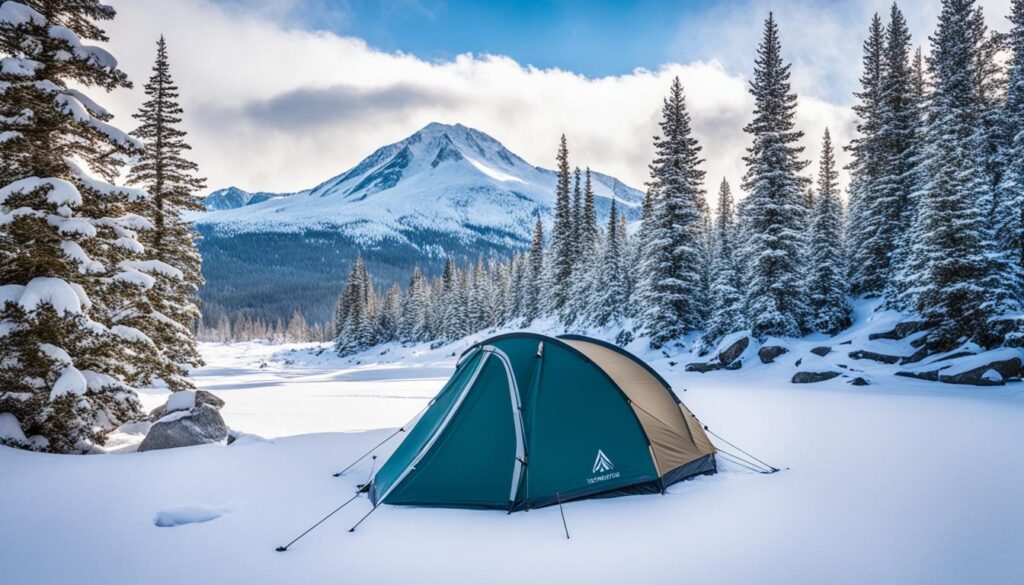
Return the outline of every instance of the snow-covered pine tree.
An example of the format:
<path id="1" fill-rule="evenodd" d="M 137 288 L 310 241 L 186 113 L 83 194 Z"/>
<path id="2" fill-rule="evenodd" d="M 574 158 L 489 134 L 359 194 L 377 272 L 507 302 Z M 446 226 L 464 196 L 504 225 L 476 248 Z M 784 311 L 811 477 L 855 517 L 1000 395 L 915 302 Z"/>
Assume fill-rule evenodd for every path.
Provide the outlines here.
<path id="1" fill-rule="evenodd" d="M 714 227 L 714 239 L 715 251 L 712 271 L 713 279 L 709 301 L 710 309 L 710 317 L 702 338 L 702 348 L 710 348 L 722 337 L 730 333 L 741 330 L 745 327 L 743 282 L 736 248 L 738 243 L 737 230 L 734 201 L 729 184 L 724 177 L 720 185 Z"/>
<path id="2" fill-rule="evenodd" d="M 202 316 L 196 304 L 196 292 L 204 282 L 200 269 L 201 260 L 196 244 L 197 234 L 182 214 L 187 211 L 199 211 L 203 208 L 195 194 L 205 187 L 205 180 L 197 175 L 198 166 L 182 154 L 191 148 L 185 141 L 186 132 L 180 128 L 182 109 L 178 102 L 178 90 L 170 74 L 165 39 L 161 36 L 157 43 L 157 53 L 152 75 L 145 85 L 146 100 L 135 117 L 141 123 L 133 133 L 146 146 L 128 174 L 128 182 L 146 189 L 150 196 L 137 203 L 135 212 L 152 223 L 153 229 L 142 232 L 140 239 L 144 247 L 143 261 L 154 269 L 150 271 L 155 283 L 146 291 L 146 300 L 153 311 L 147 314 L 138 311 L 123 322 L 147 334 L 156 344 L 155 358 L 144 363 L 134 372 L 133 383 L 148 384 L 155 378 L 162 379 L 171 390 L 193 388 L 188 376 L 188 368 L 203 365 L 191 327 Z"/>
<path id="3" fill-rule="evenodd" d="M 929 335 L 929 345 L 936 349 L 949 349 L 968 338 L 986 345 L 994 343 L 1001 333 L 993 319 L 1008 312 L 1012 297 L 998 267 L 1001 255 L 993 244 L 987 214 L 991 200 L 984 160 L 979 148 L 983 126 L 980 119 L 983 105 L 978 92 L 982 72 L 980 47 L 986 40 L 985 27 L 980 10 L 972 0 L 944 0 L 937 30 L 931 38 L 932 50 L 927 59 L 934 87 L 928 107 L 923 158 L 926 181 L 920 197 L 914 228 L 915 241 L 910 256 L 909 278 L 915 283 L 914 308 L 934 328 Z"/>
<path id="4" fill-rule="evenodd" d="M 441 279 L 440 304 L 437 308 L 440 316 L 441 338 L 447 340 L 452 340 L 460 338 L 468 332 L 470 323 L 467 315 L 468 305 L 466 298 L 463 276 L 451 257 L 447 257 Z"/>
<path id="5" fill-rule="evenodd" d="M 573 174 L 573 186 L 571 208 L 571 230 L 574 256 L 573 257 L 574 262 L 579 259 L 581 230 L 582 224 L 583 201 L 582 188 L 582 175 L 579 167 L 575 167 Z"/>
<path id="6" fill-rule="evenodd" d="M 578 207 L 576 235 L 576 257 L 571 285 L 571 296 L 563 311 L 562 317 L 565 324 L 572 324 L 590 319 L 601 258 L 599 254 L 600 243 L 590 168 L 587 166 L 582 192 L 582 199 Z"/>
<path id="7" fill-rule="evenodd" d="M 627 287 L 625 247 L 619 227 L 619 217 L 616 200 L 612 199 L 605 241 L 601 251 L 600 261 L 596 266 L 595 285 L 589 314 L 594 324 L 600 326 L 619 323 L 625 318 L 627 306 Z"/>
<path id="8" fill-rule="evenodd" d="M 851 161 L 847 167 L 851 174 L 849 190 L 850 202 L 849 246 L 851 255 L 850 280 L 852 293 L 876 296 L 882 293 L 889 271 L 892 247 L 889 237 L 892 226 L 885 225 L 888 215 L 878 209 L 878 182 L 882 172 L 882 147 L 879 136 L 883 113 L 883 81 L 885 46 L 885 32 L 881 17 L 876 13 L 872 18 L 867 39 L 863 45 L 862 72 L 860 79 L 861 91 L 854 94 L 859 100 L 853 108 L 858 118 L 856 129 L 858 134 L 849 147 Z"/>
<path id="9" fill-rule="evenodd" d="M 140 296 L 152 277 L 131 264 L 141 254 L 136 232 L 151 226 L 127 212 L 130 205 L 148 195 L 139 190 L 119 187 L 90 176 L 90 171 L 111 177 L 125 157 L 140 150 L 140 143 L 110 124 L 111 115 L 79 89 L 98 88 L 108 91 L 131 86 L 112 54 L 87 42 L 108 40 L 99 23 L 114 18 L 115 10 L 94 0 L 55 3 L 27 0 L 0 4 L 0 51 L 4 56 L 0 74 L 0 262 L 0 402 L 0 412 L 13 413 L 31 443 L 17 446 L 61 452 L 86 451 L 119 425 L 142 416 L 136 395 L 126 381 L 131 369 L 124 356 L 147 351 L 153 343 L 134 328 L 106 321 L 110 308 Z"/>
<path id="10" fill-rule="evenodd" d="M 811 312 L 811 326 L 814 330 L 834 335 L 851 324 L 851 308 L 847 300 L 847 288 L 842 240 L 842 211 L 839 196 L 838 176 L 830 134 L 826 127 L 822 142 L 822 148 L 819 164 L 818 185 L 811 225 L 808 260 L 808 301 Z"/>
<path id="11" fill-rule="evenodd" d="M 544 299 L 547 303 L 546 312 L 555 315 L 560 315 L 569 295 L 568 284 L 572 276 L 572 269 L 576 258 L 574 254 L 576 248 L 574 238 L 574 214 L 572 202 L 571 179 L 566 138 L 563 133 L 557 155 L 558 167 L 557 174 L 555 214 L 551 237 L 547 278 L 545 280 L 553 285 L 546 287 Z"/>
<path id="12" fill-rule="evenodd" d="M 292 314 L 289 320 L 284 341 L 291 342 L 300 342 L 311 341 L 310 336 L 310 329 L 303 314 L 297 308 Z"/>
<path id="13" fill-rule="evenodd" d="M 996 218 L 997 242 L 1007 260 L 1015 263 L 1017 273 L 1024 271 L 1024 0 L 1012 0 L 1009 19 L 1013 25 L 1006 41 L 1011 52 L 1007 75 L 1007 88 L 1002 120 L 1005 127 L 1004 133 L 1009 139 L 1003 158 L 1006 164 L 1000 187 L 1003 210 Z M 1022 295 L 1022 283 L 1017 282 L 1017 296 Z"/>
<path id="14" fill-rule="evenodd" d="M 884 292 L 886 306 L 903 310 L 910 309 L 902 301 L 906 292 L 913 284 L 904 278 L 904 268 L 912 245 L 911 230 L 917 207 L 917 198 L 922 182 L 920 162 L 922 90 L 923 74 L 915 69 L 920 66 L 920 51 L 915 58 L 911 58 L 911 38 L 905 18 L 894 3 L 886 30 L 886 40 L 883 55 L 883 74 L 881 82 L 881 109 L 878 137 L 880 152 L 880 173 L 876 184 L 878 205 L 874 213 L 880 216 L 879 223 L 881 227 L 878 236 L 890 250 L 888 269 Z"/>
<path id="15" fill-rule="evenodd" d="M 750 327 L 756 337 L 801 335 L 808 314 L 804 286 L 802 254 L 804 250 L 806 217 L 804 203 L 805 180 L 798 175 L 808 163 L 800 159 L 803 148 L 796 145 L 804 133 L 793 129 L 797 97 L 789 88 L 790 65 L 783 62 L 778 28 L 771 13 L 766 21 L 764 35 L 758 50 L 754 75 L 750 90 L 755 99 L 754 120 L 743 129 L 754 137 L 744 159 L 747 167 L 743 187 L 748 194 L 743 206 L 743 246 L 740 256 L 745 265 L 746 305 Z"/>
<path id="16" fill-rule="evenodd" d="M 538 214 L 530 249 L 525 261 L 523 284 L 522 316 L 527 325 L 537 318 L 542 315 L 542 307 L 546 297 L 550 292 L 545 290 L 544 281 L 545 262 L 544 257 L 544 236 L 542 223 Z"/>
<path id="17" fill-rule="evenodd" d="M 398 334 L 400 341 L 407 343 L 427 340 L 430 306 L 430 288 L 418 265 L 414 269 L 403 302 Z"/>
<path id="18" fill-rule="evenodd" d="M 401 316 L 401 290 L 398 284 L 394 283 L 388 288 L 383 297 L 378 311 L 376 328 L 379 336 L 379 342 L 389 342 L 398 339 L 398 329 Z"/>
<path id="19" fill-rule="evenodd" d="M 686 109 L 682 85 L 677 77 L 673 80 L 668 98 L 664 100 L 660 126 L 662 135 L 655 139 L 655 159 L 650 166 L 652 179 L 649 185 L 654 199 L 642 266 L 640 301 L 644 326 L 652 347 L 658 348 L 690 331 L 701 327 L 701 304 L 706 300 L 701 297 L 700 269 L 701 257 L 701 210 L 699 200 L 704 197 L 703 185 L 704 175 L 699 156 L 701 148 L 692 134 L 689 114 Z"/>
<path id="20" fill-rule="evenodd" d="M 339 301 L 335 316 L 335 333 L 334 346 L 339 356 L 347 356 L 372 346 L 378 339 L 376 328 L 377 319 L 375 294 L 369 273 L 360 253 L 355 261 Z"/>

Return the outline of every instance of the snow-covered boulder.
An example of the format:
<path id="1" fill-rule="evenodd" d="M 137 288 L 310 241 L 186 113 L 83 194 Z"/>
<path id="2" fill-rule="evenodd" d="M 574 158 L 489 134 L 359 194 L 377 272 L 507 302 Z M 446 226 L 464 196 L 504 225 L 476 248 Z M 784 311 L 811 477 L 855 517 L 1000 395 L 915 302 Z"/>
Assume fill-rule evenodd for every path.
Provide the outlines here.
<path id="1" fill-rule="evenodd" d="M 897 372 L 896 375 L 946 383 L 985 386 L 1003 385 L 1007 380 L 1016 380 L 1021 378 L 1024 352 L 1017 348 L 1000 348 L 993 350 L 975 354 L 958 352 L 912 369 Z"/>
<path id="2" fill-rule="evenodd" d="M 813 372 L 801 371 L 794 374 L 791 380 L 791 382 L 795 384 L 804 383 L 816 383 L 834 378 L 840 375 L 841 373 L 832 371 L 818 372 Z"/>
<path id="3" fill-rule="evenodd" d="M 155 422 L 138 448 L 138 452 L 223 442 L 227 439 L 228 432 L 227 426 L 217 409 L 209 405 L 200 404 L 191 409 L 172 412 Z"/>
<path id="4" fill-rule="evenodd" d="M 857 350 L 849 353 L 849 357 L 856 360 L 869 360 L 879 362 L 885 364 L 896 364 L 901 360 L 901 356 L 888 355 L 866 350 Z"/>
<path id="5" fill-rule="evenodd" d="M 181 391 L 175 392 L 170 395 L 166 404 L 157 407 L 150 412 L 150 420 L 155 422 L 162 418 L 167 414 L 175 411 L 191 409 L 198 405 L 207 405 L 219 410 L 226 404 L 222 399 L 207 391 L 203 390 L 197 391 Z"/>
<path id="6" fill-rule="evenodd" d="M 881 339 L 900 340 L 905 338 L 924 329 L 924 323 L 917 321 L 906 321 L 896 324 L 892 329 L 887 331 L 869 334 L 868 339 L 871 340 Z"/>
<path id="7" fill-rule="evenodd" d="M 719 345 L 717 356 L 720 365 L 724 367 L 728 366 L 739 360 L 744 353 L 751 344 L 751 338 L 744 333 L 726 336 Z"/>

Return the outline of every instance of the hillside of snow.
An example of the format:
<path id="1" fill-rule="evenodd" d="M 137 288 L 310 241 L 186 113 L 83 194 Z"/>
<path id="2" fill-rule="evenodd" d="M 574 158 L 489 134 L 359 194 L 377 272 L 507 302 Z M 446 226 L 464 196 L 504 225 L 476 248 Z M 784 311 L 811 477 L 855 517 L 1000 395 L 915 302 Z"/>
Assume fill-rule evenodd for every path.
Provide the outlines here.
<path id="1" fill-rule="evenodd" d="M 243 433 L 236 443 L 134 453 L 146 424 L 125 427 L 108 446 L 109 455 L 60 456 L 0 448 L 0 523 L 8 537 L 0 551 L 0 582 L 54 584 L 75 582 L 112 584 L 357 582 L 376 583 L 570 583 L 585 578 L 588 583 L 641 583 L 876 584 L 907 583 L 1008 585 L 1024 582 L 1019 552 L 1024 543 L 1024 467 L 1016 464 L 1024 437 L 1024 393 L 1018 381 L 994 388 L 944 384 L 895 376 L 896 366 L 842 361 L 870 378 L 869 386 L 854 386 L 843 376 L 815 384 L 791 384 L 790 379 L 814 347 L 866 348 L 870 334 L 890 328 L 899 316 L 873 313 L 861 303 L 856 326 L 834 338 L 780 340 L 790 351 L 768 365 L 748 358 L 740 369 L 703 374 L 683 371 L 690 354 L 645 350 L 641 339 L 631 346 L 668 380 L 682 400 L 715 433 L 784 471 L 763 476 L 720 459 L 720 474 L 675 484 L 664 494 L 571 502 L 563 508 L 571 538 L 566 540 L 557 506 L 520 513 L 382 506 L 354 532 L 347 531 L 371 508 L 365 497 L 358 498 L 284 553 L 274 551 L 344 502 L 397 445 L 401 434 L 339 479 L 331 476 L 414 417 L 444 384 L 460 352 L 489 332 L 438 347 L 386 345 L 343 360 L 316 345 L 202 344 L 207 366 L 195 372 L 197 384 L 227 401 L 222 413 L 229 426 Z M 148 409 L 164 403 L 166 391 L 148 390 L 140 396 Z M 536 327 L 554 334 L 549 322 Z M 734 449 L 712 436 L 719 448 Z"/>

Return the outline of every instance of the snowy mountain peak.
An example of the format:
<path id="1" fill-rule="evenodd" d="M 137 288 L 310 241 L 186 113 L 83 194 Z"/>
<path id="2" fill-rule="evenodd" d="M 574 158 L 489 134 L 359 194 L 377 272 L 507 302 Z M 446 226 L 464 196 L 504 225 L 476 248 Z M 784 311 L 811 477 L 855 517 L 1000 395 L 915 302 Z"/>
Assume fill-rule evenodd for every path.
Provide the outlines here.
<path id="1" fill-rule="evenodd" d="M 215 192 L 206 199 L 209 212 L 197 221 L 227 227 L 234 231 L 292 231 L 312 226 L 332 225 L 364 242 L 393 237 L 417 245 L 415 232 L 423 230 L 448 234 L 463 241 L 487 234 L 494 244 L 515 247 L 528 241 L 534 216 L 539 213 L 547 217 L 554 203 L 555 173 L 529 164 L 487 133 L 462 125 L 433 122 L 397 143 L 383 146 L 349 170 L 310 189 L 293 194 L 252 194 L 233 188 Z M 605 217 L 613 197 L 629 219 L 637 217 L 643 195 L 611 177 L 595 172 L 592 176 L 599 215 Z"/>

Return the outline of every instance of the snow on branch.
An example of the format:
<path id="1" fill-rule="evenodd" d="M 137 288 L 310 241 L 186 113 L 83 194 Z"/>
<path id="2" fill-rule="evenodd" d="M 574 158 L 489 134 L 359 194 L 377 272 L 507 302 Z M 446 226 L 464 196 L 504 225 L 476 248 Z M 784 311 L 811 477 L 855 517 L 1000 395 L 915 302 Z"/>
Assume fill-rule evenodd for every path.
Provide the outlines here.
<path id="1" fill-rule="evenodd" d="M 55 205 L 81 205 L 82 197 L 75 185 L 63 179 L 51 178 L 28 177 L 13 182 L 0 189 L 0 205 L 4 204 L 8 197 L 16 193 L 35 190 L 47 186 L 51 187 L 46 196 L 47 201 Z"/>
<path id="2" fill-rule="evenodd" d="M 104 195 L 122 195 L 127 197 L 129 201 L 134 202 L 149 198 L 149 194 L 145 190 L 131 187 L 115 185 L 106 181 L 92 177 L 81 164 L 69 157 L 65 157 L 65 162 L 73 173 L 82 183 L 84 187 Z"/>
<path id="3" fill-rule="evenodd" d="M 67 93 L 63 93 L 54 97 L 59 110 L 68 115 L 80 123 L 93 128 L 105 135 L 113 142 L 126 148 L 137 150 L 143 150 L 143 143 L 134 137 L 97 117 L 92 115 L 86 107 L 76 96 Z"/>
<path id="4" fill-rule="evenodd" d="M 45 26 L 48 22 L 44 16 L 32 8 L 19 2 L 12 1 L 8 1 L 0 5 L 0 24 L 7 24 L 13 26 L 19 26 L 31 23 L 41 26 Z"/>

